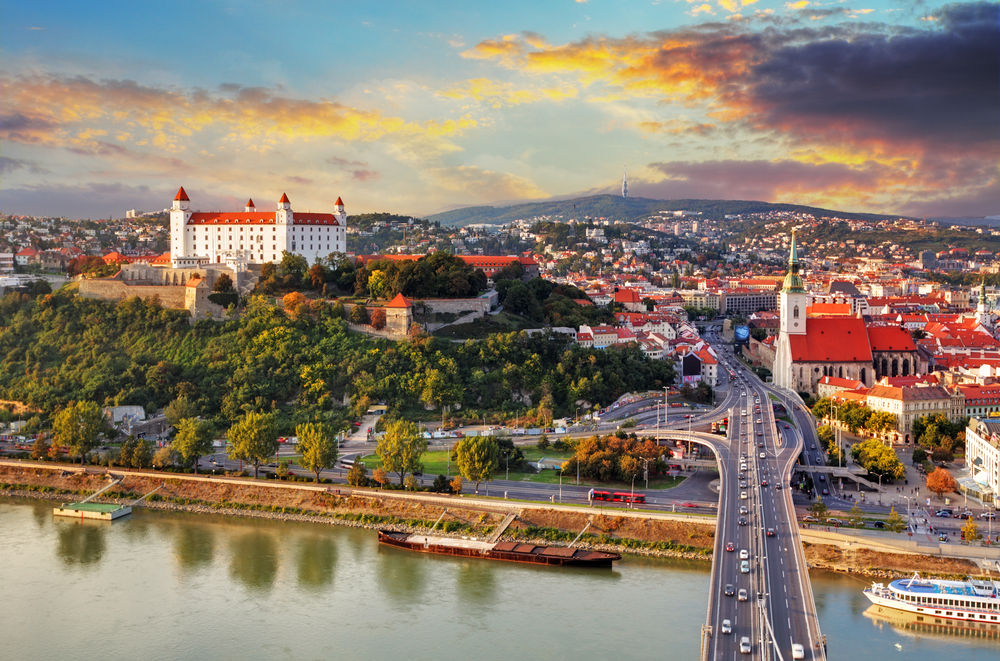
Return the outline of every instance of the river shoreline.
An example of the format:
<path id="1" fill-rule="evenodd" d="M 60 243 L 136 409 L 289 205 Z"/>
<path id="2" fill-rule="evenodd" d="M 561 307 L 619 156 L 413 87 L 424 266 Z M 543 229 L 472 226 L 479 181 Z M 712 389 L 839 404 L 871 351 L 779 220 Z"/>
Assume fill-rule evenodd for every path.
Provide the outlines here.
<path id="1" fill-rule="evenodd" d="M 169 474 L 127 475 L 122 484 L 95 501 L 131 505 L 138 497 L 158 488 L 158 494 L 133 506 L 162 511 L 206 514 L 406 532 L 427 532 L 438 518 L 447 519 L 437 531 L 438 535 L 488 537 L 505 513 L 480 503 L 458 500 L 442 505 L 411 498 L 404 500 L 375 492 L 340 494 L 335 490 L 292 488 L 273 489 L 266 486 L 172 479 Z M 526 506 L 504 537 L 541 545 L 566 544 L 588 525 L 596 534 L 587 534 L 576 544 L 581 548 L 642 556 L 711 561 L 715 532 L 713 524 L 616 515 L 612 513 L 588 511 L 570 512 Z M 804 544 L 809 568 L 883 579 L 906 577 L 917 571 L 928 575 L 951 576 L 979 573 L 976 565 L 967 561 L 926 556 L 843 550 L 829 545 Z M 106 486 L 107 475 L 65 471 L 61 467 L 0 465 L 0 496 L 64 502 Z"/>

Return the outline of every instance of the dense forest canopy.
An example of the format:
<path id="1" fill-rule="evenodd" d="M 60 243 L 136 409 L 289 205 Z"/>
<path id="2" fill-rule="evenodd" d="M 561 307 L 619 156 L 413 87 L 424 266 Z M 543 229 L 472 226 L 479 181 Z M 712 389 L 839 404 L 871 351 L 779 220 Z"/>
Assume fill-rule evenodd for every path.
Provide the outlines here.
<path id="1" fill-rule="evenodd" d="M 544 418 L 573 412 L 579 404 L 607 404 L 629 391 L 661 388 L 675 378 L 670 362 L 648 360 L 634 344 L 600 351 L 584 348 L 559 336 L 509 333 L 459 344 L 432 337 L 419 337 L 411 342 L 390 342 L 347 331 L 345 320 L 336 317 L 328 305 L 311 307 L 309 314 L 290 316 L 258 297 L 251 298 L 244 317 L 223 323 L 204 320 L 190 325 L 185 312 L 163 309 L 155 302 L 132 298 L 117 304 L 77 297 L 71 288 L 33 298 L 23 294 L 9 294 L 0 300 L 0 398 L 25 402 L 49 415 L 73 401 L 87 400 L 102 405 L 144 405 L 151 412 L 182 395 L 196 402 L 203 414 L 227 426 L 248 411 L 277 411 L 286 430 L 298 422 L 322 419 L 340 423 L 375 402 L 385 402 L 395 412 L 423 412 L 423 404 L 461 406 L 465 411 L 506 413 L 534 411 Z M 354 406 L 340 407 L 347 395 Z"/>

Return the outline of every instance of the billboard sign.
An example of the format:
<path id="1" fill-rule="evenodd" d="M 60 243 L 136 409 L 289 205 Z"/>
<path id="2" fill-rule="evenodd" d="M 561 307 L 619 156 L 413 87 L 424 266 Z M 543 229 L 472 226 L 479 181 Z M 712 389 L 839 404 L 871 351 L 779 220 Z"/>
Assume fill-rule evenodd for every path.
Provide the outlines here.
<path id="1" fill-rule="evenodd" d="M 750 335 L 750 331 L 747 325 L 741 325 L 736 327 L 734 331 L 735 337 L 735 341 L 738 343 L 744 343 L 748 342 Z"/>

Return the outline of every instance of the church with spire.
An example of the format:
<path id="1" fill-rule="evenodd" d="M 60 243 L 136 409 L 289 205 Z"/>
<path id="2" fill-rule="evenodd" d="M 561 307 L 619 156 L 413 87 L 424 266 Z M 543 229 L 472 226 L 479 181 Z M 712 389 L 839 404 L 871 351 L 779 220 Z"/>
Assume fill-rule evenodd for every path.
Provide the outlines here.
<path id="1" fill-rule="evenodd" d="M 913 339 L 907 329 L 897 326 L 866 326 L 863 317 L 850 314 L 849 308 L 841 313 L 814 313 L 801 275 L 795 233 L 793 229 L 787 273 L 779 297 L 779 332 L 775 345 L 775 355 L 772 370 L 775 385 L 799 392 L 816 394 L 818 383 L 826 377 L 864 383 L 867 388 L 883 377 L 908 376 L 927 372 L 927 360 L 920 355 Z"/>
<path id="2" fill-rule="evenodd" d="M 334 252 L 346 253 L 347 214 L 342 200 L 338 196 L 333 213 L 293 212 L 291 202 L 286 194 L 282 194 L 274 211 L 258 211 L 252 199 L 248 200 L 243 211 L 193 211 L 191 200 L 182 186 L 174 198 L 170 213 L 170 260 L 173 267 L 195 268 L 211 264 L 225 264 L 239 270 L 250 264 L 279 263 L 284 251 L 303 256 L 310 265 L 319 257 L 325 257 Z"/>

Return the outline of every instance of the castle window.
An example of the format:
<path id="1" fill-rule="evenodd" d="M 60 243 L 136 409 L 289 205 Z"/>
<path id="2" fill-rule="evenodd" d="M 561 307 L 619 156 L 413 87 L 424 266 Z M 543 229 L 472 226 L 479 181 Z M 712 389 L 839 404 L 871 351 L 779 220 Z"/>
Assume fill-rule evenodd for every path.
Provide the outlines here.
<path id="1" fill-rule="evenodd" d="M 799 317 L 799 308 L 796 304 L 793 309 L 793 318 L 798 319 Z"/>

